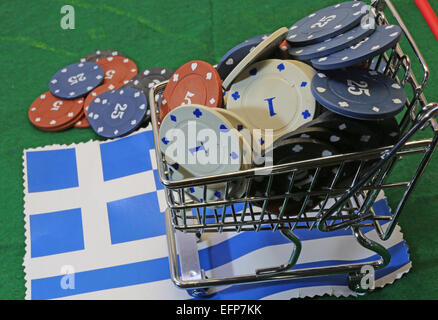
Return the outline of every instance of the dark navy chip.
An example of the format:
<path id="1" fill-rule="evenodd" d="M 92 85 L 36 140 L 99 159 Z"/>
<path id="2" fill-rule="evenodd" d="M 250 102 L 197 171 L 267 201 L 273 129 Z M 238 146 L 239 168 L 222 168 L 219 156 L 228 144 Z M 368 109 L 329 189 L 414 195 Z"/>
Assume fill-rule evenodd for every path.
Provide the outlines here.
<path id="1" fill-rule="evenodd" d="M 349 1 L 325 8 L 302 19 L 296 23 L 291 27 L 286 39 L 290 42 L 292 46 L 300 46 L 320 42 L 343 33 L 358 25 L 363 17 L 368 11 L 366 4 L 361 1 Z"/>
<path id="2" fill-rule="evenodd" d="M 393 145 L 399 140 L 400 136 L 399 126 L 396 119 L 393 117 L 382 120 L 358 120 L 349 118 L 327 111 L 316 119 L 304 125 L 296 131 L 282 137 L 282 139 L 289 139 L 297 137 L 304 138 L 308 136 L 313 139 L 319 137 L 322 142 L 332 145 L 343 154 L 363 151 Z M 344 164 L 342 172 L 339 176 L 335 186 L 342 188 L 350 186 L 359 169 L 360 161 L 353 161 Z M 357 177 L 359 178 L 380 159 L 378 158 L 366 162 L 362 164 L 361 174 Z M 337 167 L 333 167 L 333 173 L 337 173 Z"/>
<path id="3" fill-rule="evenodd" d="M 100 136 L 108 138 L 116 138 L 131 133 L 142 125 L 148 107 L 148 103 L 146 98 L 142 91 L 132 88 L 120 88 L 122 89 L 105 92 L 93 100 L 89 106 L 87 115 L 90 125 L 96 133 Z"/>
<path id="4" fill-rule="evenodd" d="M 104 79 L 104 72 L 101 66 L 95 63 L 89 62 L 81 62 L 72 64 L 65 67 L 58 71 L 50 80 L 49 85 L 50 92 L 57 97 L 64 99 L 73 99 L 84 96 L 90 92 L 102 83 Z"/>
<path id="5" fill-rule="evenodd" d="M 255 47 L 269 36 L 269 33 L 264 35 L 260 35 L 244 41 L 227 52 L 222 58 L 218 64 L 216 68 L 221 78 L 221 79 L 225 79 L 238 63 L 243 60 L 244 57 L 248 55 L 251 51 Z"/>
<path id="6" fill-rule="evenodd" d="M 339 131 L 337 132 L 325 128 L 317 127 L 305 127 L 307 128 L 302 128 L 289 133 L 283 136 L 279 139 L 274 142 L 274 146 L 280 143 L 285 140 L 295 138 L 307 138 L 314 139 L 333 146 L 341 152 L 346 153 L 354 151 L 356 141 L 349 139 L 347 134 L 340 134 Z"/>
<path id="7" fill-rule="evenodd" d="M 289 54 L 295 59 L 304 61 L 321 57 L 326 56 L 333 53 L 344 49 L 356 44 L 364 39 L 373 33 L 375 29 L 371 28 L 363 28 L 362 26 L 358 26 L 348 31 L 333 38 L 330 38 L 322 42 L 301 47 L 293 47 L 289 49 Z"/>
<path id="8" fill-rule="evenodd" d="M 174 71 L 166 68 L 154 67 L 156 68 L 151 68 L 144 70 L 140 72 L 128 82 L 123 87 L 130 88 L 134 88 L 142 91 L 147 97 L 151 88 L 160 83 L 170 79 Z"/>
<path id="9" fill-rule="evenodd" d="M 369 67 L 370 70 L 374 70 L 379 72 L 381 73 L 385 73 L 387 68 L 387 63 L 384 59 L 383 57 L 380 61 L 380 63 L 378 57 L 377 57 L 373 59 Z"/>
<path id="10" fill-rule="evenodd" d="M 368 60 L 394 47 L 399 41 L 403 32 L 400 27 L 395 25 L 383 25 L 381 26 L 377 26 L 375 32 L 360 42 L 346 49 L 334 53 L 324 57 L 313 59 L 311 61 L 312 65 L 317 69 L 322 70 L 333 70 L 352 66 Z"/>
<path id="11" fill-rule="evenodd" d="M 243 43 L 254 42 L 260 43 L 261 42 L 270 36 L 270 34 L 264 34 L 256 36 L 255 36 L 251 38 L 244 41 Z"/>
<path id="12" fill-rule="evenodd" d="M 87 62 L 85 61 L 92 62 L 96 62 L 101 59 L 109 57 L 119 56 L 126 57 L 126 55 L 125 55 L 119 51 L 115 50 L 97 50 L 95 51 L 90 53 L 84 56 L 80 61 L 83 62 Z"/>
<path id="13" fill-rule="evenodd" d="M 298 131 L 307 128 L 313 127 L 324 128 L 329 130 L 340 136 L 343 136 L 354 142 L 353 151 L 361 151 L 379 147 L 382 143 L 382 134 L 380 130 L 374 130 L 369 128 L 369 124 L 376 121 L 363 121 L 345 117 L 329 111 L 326 111 L 317 118 L 305 124 L 298 129 Z M 346 149 L 341 151 L 346 152 Z"/>
<path id="14" fill-rule="evenodd" d="M 382 136 L 382 139 L 379 146 L 381 147 L 393 145 L 399 141 L 401 133 L 396 117 L 391 117 L 384 120 L 372 121 L 367 121 L 368 127 L 372 130 L 380 132 Z"/>
<path id="15" fill-rule="evenodd" d="M 291 216 L 299 213 L 303 205 L 304 196 L 302 192 L 307 191 L 313 182 L 312 190 L 319 190 L 328 188 L 336 174 L 332 167 L 323 167 L 315 178 L 316 168 L 310 169 L 299 169 L 294 172 L 293 183 L 291 186 L 292 173 L 287 173 L 275 175 L 272 180 L 272 184 L 269 196 L 284 195 L 287 191 L 293 194 L 289 200 L 285 211 L 285 215 Z M 263 155 L 267 159 L 272 157 L 272 163 L 276 165 L 296 162 L 338 155 L 339 151 L 333 146 L 315 139 L 303 137 L 301 138 L 291 138 L 279 141 L 264 151 Z M 265 191 L 269 183 L 268 177 L 260 177 L 253 180 L 250 191 L 250 194 L 257 196 L 266 196 Z M 270 200 L 266 205 L 266 209 L 269 213 L 278 214 L 284 204 L 282 199 L 277 200 Z M 310 209 L 316 205 L 321 200 L 319 196 L 312 196 L 307 202 L 305 209 Z M 254 203 L 259 206 L 264 206 L 263 202 Z M 302 193 L 296 195 L 293 193 Z"/>
<path id="16" fill-rule="evenodd" d="M 298 138 L 293 138 L 282 140 L 264 151 L 264 157 L 272 157 L 273 164 L 276 165 L 289 163 L 333 156 L 339 154 L 339 151 L 332 145 L 318 140 L 305 137 Z M 307 189 L 313 181 L 315 170 L 300 170 L 295 173 L 294 179 L 295 181 L 294 186 L 300 189 Z M 282 194 L 288 190 L 289 184 L 291 178 L 291 174 L 281 174 L 274 177 L 272 189 L 276 194 Z M 335 175 L 327 168 L 320 173 L 316 186 L 315 189 L 329 187 L 329 181 Z"/>
<path id="17" fill-rule="evenodd" d="M 404 89 L 394 80 L 390 77 L 379 73 L 376 71 L 353 68 L 329 73 L 327 75 L 321 72 L 317 73 L 312 80 L 311 89 L 316 100 L 324 107 L 336 113 L 352 118 L 364 120 L 374 120 L 383 119 L 394 116 L 400 112 L 405 104 L 407 99 Z"/>
<path id="18" fill-rule="evenodd" d="M 142 91 L 146 97 L 148 101 L 148 106 L 151 105 L 151 101 L 149 101 L 149 94 L 151 89 L 156 85 L 167 80 L 171 77 L 174 71 L 166 68 L 156 67 L 154 68 L 150 68 L 138 73 L 135 77 L 128 81 L 122 88 L 133 88 Z M 148 107 L 147 113 L 143 121 L 142 127 L 146 127 L 150 123 L 151 119 L 150 111 Z M 158 111 L 160 106 L 163 92 L 160 92 L 155 94 L 155 100 L 157 103 Z"/>

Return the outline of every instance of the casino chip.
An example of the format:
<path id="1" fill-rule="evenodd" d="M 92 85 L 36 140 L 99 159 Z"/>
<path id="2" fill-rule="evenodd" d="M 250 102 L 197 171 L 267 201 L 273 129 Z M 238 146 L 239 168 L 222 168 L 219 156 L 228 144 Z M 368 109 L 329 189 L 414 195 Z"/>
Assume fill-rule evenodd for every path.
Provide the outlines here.
<path id="1" fill-rule="evenodd" d="M 177 69 L 170 79 L 164 91 L 160 112 L 161 120 L 163 120 L 167 113 L 177 107 L 184 105 L 197 104 L 210 107 L 220 107 L 222 103 L 222 89 L 220 76 L 214 67 L 208 63 L 200 60 L 195 60 L 187 63 Z"/>
<path id="2" fill-rule="evenodd" d="M 242 117 L 237 114 L 236 113 L 226 109 L 218 108 L 213 110 L 213 111 L 218 113 L 225 117 L 232 124 L 235 129 L 240 132 L 244 130 L 251 132 L 253 129 L 249 123 Z"/>
<path id="3" fill-rule="evenodd" d="M 218 113 L 211 111 L 208 107 L 197 105 L 187 105 L 172 110 L 163 120 L 160 126 L 159 133 L 160 150 L 165 154 L 169 161 L 177 161 L 171 153 L 178 144 L 186 147 L 184 154 L 180 155 L 183 158 L 179 166 L 193 176 L 199 177 L 240 171 L 242 160 L 241 146 L 240 141 L 241 137 L 231 123 L 225 117 Z M 215 155 L 214 159 L 205 159 L 207 163 L 198 164 L 202 156 Z M 224 145 L 224 150 L 219 150 L 222 144 L 227 136 L 230 136 L 231 143 Z M 209 152 L 209 148 L 218 148 L 217 152 Z M 209 132 L 214 133 L 214 137 L 209 137 L 205 136 Z M 188 130 L 192 124 L 194 125 L 193 132 Z"/>
<path id="4" fill-rule="evenodd" d="M 226 191 L 226 183 L 217 183 L 213 184 L 208 184 L 205 194 L 203 187 L 196 186 L 187 188 L 184 189 L 184 193 L 192 199 L 199 202 L 224 200 Z M 170 165 L 167 164 L 167 170 L 169 173 L 169 177 L 171 181 L 180 181 L 192 177 L 177 163 Z M 231 182 L 229 187 L 227 199 L 233 198 L 237 198 L 241 197 L 245 189 L 247 181 L 243 179 Z"/>
<path id="5" fill-rule="evenodd" d="M 341 135 L 335 132 L 328 129 L 317 127 L 310 127 L 306 128 L 302 128 L 289 133 L 283 136 L 279 139 L 275 141 L 274 146 L 280 143 L 285 140 L 295 138 L 307 138 L 314 139 L 333 146 L 338 150 L 345 153 L 352 152 L 355 148 L 355 142 L 348 138 L 348 135 Z"/>
<path id="6" fill-rule="evenodd" d="M 80 98 L 72 100 L 66 100 L 60 99 L 54 96 L 48 91 L 47 91 L 35 100 L 30 107 L 28 113 L 29 119 L 33 125 L 42 130 L 62 130 L 71 126 L 82 116 L 82 110 L 84 99 Z"/>
<path id="7" fill-rule="evenodd" d="M 298 46 L 321 42 L 327 39 L 332 38 L 358 25 L 366 12 L 362 12 L 362 8 L 367 5 L 361 1 L 350 1 L 348 2 L 340 3 L 320 10 L 302 19 L 293 25 L 290 29 L 286 39 L 290 42 L 292 46 Z"/>
<path id="8" fill-rule="evenodd" d="M 322 70 L 331 70 L 349 67 L 361 63 L 381 54 L 389 49 L 394 47 L 399 41 L 403 32 L 400 27 L 395 25 L 380 25 L 376 27 L 376 31 L 360 42 L 348 48 L 320 58 L 316 58 L 311 60 L 312 65 L 317 69 Z"/>
<path id="9" fill-rule="evenodd" d="M 171 110 L 163 120 L 160 126 L 159 133 L 160 148 L 167 160 L 170 174 L 172 180 L 181 180 L 187 178 L 200 177 L 235 172 L 245 168 L 242 158 L 244 150 L 242 137 L 229 121 L 221 114 L 216 112 L 216 108 L 209 108 L 198 105 L 188 105 Z M 208 184 L 205 196 L 202 187 L 192 187 L 185 190 L 186 194 L 197 201 L 210 201 L 224 199 L 226 188 L 226 183 Z M 242 180 L 231 183 L 229 193 L 232 196 L 240 195 L 244 189 Z M 209 132 L 212 136 L 201 134 Z M 176 148 L 179 153 L 174 154 Z"/>
<path id="10" fill-rule="evenodd" d="M 125 56 L 124 54 L 116 50 L 97 50 L 86 55 L 79 61 L 84 62 L 95 62 L 101 59 L 109 57 L 121 56 Z"/>
<path id="11" fill-rule="evenodd" d="M 161 89 L 156 92 L 154 99 L 154 101 L 150 101 L 149 98 L 149 91 L 145 89 L 142 91 L 144 92 L 148 92 L 147 97 L 149 105 L 149 107 L 152 103 L 156 103 L 156 110 L 160 112 L 161 106 L 163 93 L 164 89 L 160 88 Z M 152 119 L 151 112 L 150 108 L 148 108 L 146 117 L 145 118 L 143 122 L 142 127 L 146 127 L 151 123 Z M 145 87 L 139 84 L 138 85 L 139 87 L 143 87 L 143 89 Z M 127 86 L 131 85 L 129 83 L 128 82 Z M 131 84 L 136 85 L 134 83 L 135 81 Z M 147 82 L 145 83 L 149 83 L 151 82 Z"/>
<path id="12" fill-rule="evenodd" d="M 382 141 L 381 146 L 388 146 L 396 144 L 399 140 L 401 136 L 401 133 L 399 125 L 396 118 L 394 116 L 393 118 L 389 118 L 381 121 L 376 121 L 373 125 L 373 123 L 369 124 L 372 126 L 375 126 L 376 130 L 380 129 L 384 132 Z"/>
<path id="13" fill-rule="evenodd" d="M 216 68 L 221 78 L 221 79 L 225 79 L 229 74 L 242 59 L 246 57 L 251 51 L 255 49 L 255 47 L 270 35 L 261 35 L 263 36 L 258 36 L 244 41 L 233 48 L 226 53 L 222 58 L 218 64 Z"/>
<path id="14" fill-rule="evenodd" d="M 382 59 L 379 64 L 380 65 L 377 65 L 379 60 L 378 61 L 378 57 L 377 57 L 373 59 L 369 66 L 369 70 L 375 70 L 381 73 L 385 73 L 385 72 L 387 68 L 387 63 L 382 57 Z"/>
<path id="15" fill-rule="evenodd" d="M 368 28 L 364 28 L 360 25 L 352 29 L 333 38 L 330 38 L 322 42 L 301 47 L 293 47 L 289 49 L 289 53 L 294 59 L 301 60 L 308 60 L 322 57 L 344 49 L 356 44 L 361 41 L 374 32 L 374 29 Z"/>
<path id="16" fill-rule="evenodd" d="M 357 148 L 357 143 L 358 137 L 351 135 L 344 131 L 336 131 L 314 126 L 312 127 L 302 128 L 290 133 L 285 135 L 275 142 L 274 145 L 277 145 L 283 141 L 290 139 L 298 138 L 305 139 L 313 139 L 332 146 L 341 153 L 349 153 L 354 152 Z M 352 174 L 353 170 L 353 166 L 348 162 L 344 167 L 344 169 L 340 178 L 344 179 L 348 176 L 355 176 Z M 324 170 L 335 170 L 336 167 L 332 167 Z M 331 183 L 331 181 L 327 181 L 327 185 Z M 330 179 L 335 177 L 330 175 Z"/>
<path id="17" fill-rule="evenodd" d="M 244 141 L 243 156 L 244 161 L 243 166 L 245 169 L 253 166 L 253 164 L 251 160 L 252 156 L 252 132 L 253 128 L 250 125 L 246 120 L 235 113 L 229 110 L 220 108 L 216 108 L 211 111 L 217 113 L 225 117 L 229 121 L 242 137 Z"/>
<path id="18" fill-rule="evenodd" d="M 307 74 L 310 79 L 314 79 L 313 78 L 316 73 L 316 71 L 314 68 L 307 64 L 303 62 L 295 60 L 291 60 L 287 59 L 286 61 L 290 62 L 290 63 L 294 64 L 304 72 Z"/>
<path id="19" fill-rule="evenodd" d="M 283 51 L 288 51 L 291 47 L 289 43 L 285 40 L 280 44 L 279 48 Z"/>
<path id="20" fill-rule="evenodd" d="M 222 108 L 226 108 L 227 100 L 228 100 L 229 92 L 227 91 L 223 91 L 223 95 Z"/>
<path id="21" fill-rule="evenodd" d="M 242 141 L 242 162 L 240 170 L 250 169 L 252 165 L 251 133 L 249 125 L 244 120 L 228 110 L 220 108 L 212 108 L 208 112 L 216 113 L 228 120 L 231 124 L 242 136 L 241 143 Z M 207 201 L 223 200 L 226 190 L 226 183 L 220 183 L 208 185 L 206 196 L 202 187 L 196 187 L 185 189 L 186 194 L 198 201 L 202 201 L 205 196 Z M 248 179 L 239 179 L 237 180 L 231 181 L 229 193 L 229 198 L 238 198 L 242 196 L 246 190 Z M 179 180 L 192 177 L 183 169 L 185 165 L 176 166 L 170 166 L 169 171 L 173 180 Z"/>
<path id="22" fill-rule="evenodd" d="M 400 128 L 397 121 L 396 117 L 392 117 L 384 120 L 370 121 L 366 122 L 371 130 L 376 130 L 380 132 L 382 137 L 379 147 L 394 145 L 399 140 L 401 135 Z"/>
<path id="23" fill-rule="evenodd" d="M 227 103 L 227 109 L 246 119 L 251 127 L 262 129 L 273 129 L 272 141 L 312 120 L 315 112 L 315 102 L 310 89 L 311 75 L 296 64 L 286 60 L 270 59 L 252 64 L 238 77 L 231 87 Z M 263 149 L 269 145 L 269 141 L 263 132 L 258 140 L 259 146 Z"/>
<path id="24" fill-rule="evenodd" d="M 108 138 L 114 138 L 126 135 L 134 131 L 141 125 L 146 114 L 147 106 L 147 100 L 142 92 L 133 88 L 125 88 L 106 92 L 101 94 L 91 102 L 88 108 L 88 120 L 93 130 L 100 136 Z"/>
<path id="25" fill-rule="evenodd" d="M 253 42 L 259 43 L 266 39 L 271 35 L 269 34 L 265 34 L 261 35 L 255 36 L 251 38 L 244 41 L 244 43 Z"/>
<path id="26" fill-rule="evenodd" d="M 301 136 L 303 137 L 285 139 L 277 143 L 265 150 L 264 155 L 268 157 L 271 153 L 274 165 L 282 164 L 319 158 L 336 155 L 340 152 L 332 145 L 317 140 Z M 296 177 L 296 183 L 308 179 L 307 175 L 302 172 L 297 172 Z M 288 188 L 282 188 L 285 192 Z"/>
<path id="27" fill-rule="evenodd" d="M 89 62 L 80 62 L 78 63 L 72 64 L 65 67 L 58 71 L 50 80 L 49 85 L 50 92 L 58 98 L 67 99 L 73 99 L 84 96 L 101 84 L 104 78 L 104 72 L 101 66 L 97 64 Z"/>
<path id="28" fill-rule="evenodd" d="M 90 125 L 86 116 L 87 115 L 82 115 L 82 116 L 79 121 L 77 121 L 74 125 L 75 128 L 89 128 L 90 126 Z"/>
<path id="29" fill-rule="evenodd" d="M 119 56 L 102 58 L 95 63 L 99 64 L 103 68 L 104 72 L 104 85 L 120 86 L 125 84 L 135 76 L 137 75 L 138 71 L 136 64 L 131 60 L 127 58 Z"/>
<path id="30" fill-rule="evenodd" d="M 400 137 L 400 129 L 397 121 L 395 117 L 394 117 L 383 120 L 372 121 L 361 121 L 366 127 L 373 132 L 374 136 L 372 139 L 374 145 L 364 146 L 361 140 L 359 144 L 360 148 L 356 147 L 349 150 L 343 151 L 345 153 L 357 151 L 364 151 L 371 148 L 375 148 L 391 146 L 397 143 Z M 335 187 L 339 187 L 342 188 L 351 186 L 351 185 L 359 167 L 360 161 L 355 161 L 346 163 L 343 170 L 344 173 L 341 178 L 337 183 Z M 360 179 L 364 174 L 368 172 L 371 167 L 381 159 L 379 158 L 375 159 L 369 160 L 363 164 L 358 178 Z M 348 138 L 358 141 L 357 136 L 351 135 Z"/>
<path id="31" fill-rule="evenodd" d="M 247 123 L 245 119 L 239 116 L 235 113 L 225 109 L 220 108 L 216 108 L 211 110 L 225 117 L 242 136 L 243 150 L 243 157 L 242 161 L 243 161 L 241 170 L 245 170 L 251 168 L 253 164 L 252 157 L 252 132 L 253 128 Z"/>
<path id="32" fill-rule="evenodd" d="M 272 157 L 273 165 L 276 165 L 327 157 L 339 154 L 338 150 L 330 144 L 324 143 L 318 140 L 305 137 L 300 138 L 292 138 L 279 141 L 269 148 L 266 149 L 263 155 L 266 157 Z M 291 192 L 295 193 L 307 191 L 314 178 L 315 169 L 302 169 L 295 172 L 294 183 Z M 272 183 L 270 196 L 285 194 L 288 190 L 292 175 L 291 173 L 287 173 L 274 176 Z M 335 175 L 331 168 L 323 168 L 319 174 L 316 183 L 313 187 L 313 190 L 320 190 L 329 187 L 331 182 Z M 286 215 L 297 215 L 301 207 L 304 196 L 295 195 L 290 198 L 286 211 Z M 261 179 L 255 179 L 252 187 L 252 191 L 256 196 L 260 196 L 264 195 L 268 182 L 268 176 Z M 279 214 L 283 200 L 271 200 L 268 203 L 267 211 L 271 213 Z M 309 209 L 315 205 L 314 201 L 318 198 L 312 198 L 307 204 L 306 209 Z M 257 203 L 259 207 L 263 203 Z"/>
<path id="33" fill-rule="evenodd" d="M 344 117 L 330 111 L 326 111 L 317 118 L 307 123 L 298 129 L 299 131 L 303 128 L 316 127 L 327 129 L 342 137 L 347 138 L 353 142 L 354 151 L 361 151 L 376 148 L 382 145 L 382 140 L 384 139 L 384 135 L 382 135 L 382 131 L 371 127 L 372 123 L 377 121 L 365 121 Z"/>
<path id="34" fill-rule="evenodd" d="M 74 118 L 70 121 L 65 123 L 65 124 L 55 127 L 45 128 L 42 127 L 38 128 L 39 130 L 49 132 L 57 132 L 61 131 L 66 130 L 75 126 L 76 122 L 80 120 L 83 115 L 82 112 L 81 114 Z"/>
<path id="35" fill-rule="evenodd" d="M 84 107 L 84 114 L 87 115 L 89 105 L 90 105 L 93 100 L 101 94 L 108 91 L 116 90 L 120 88 L 120 84 L 117 86 L 115 86 L 111 84 L 107 85 L 109 86 L 103 85 L 99 86 L 88 94 L 84 102 L 83 109 Z"/>
<path id="36" fill-rule="evenodd" d="M 301 61 L 295 60 L 286 60 L 289 62 L 294 64 L 301 69 L 308 75 L 310 79 L 314 79 L 313 78 L 316 73 L 316 70 L 311 66 Z M 316 101 L 315 106 L 314 118 L 316 118 L 320 116 L 323 112 L 327 111 L 328 110 L 323 107 Z"/>
<path id="37" fill-rule="evenodd" d="M 222 85 L 225 90 L 228 90 L 231 85 L 234 81 L 241 73 L 245 69 L 251 64 L 257 61 L 262 60 L 269 58 L 279 49 L 279 45 L 283 42 L 288 31 L 288 28 L 282 27 L 274 32 L 261 42 L 242 59 L 233 69 L 223 81 Z"/>
<path id="38" fill-rule="evenodd" d="M 372 120 L 383 119 L 394 116 L 401 111 L 407 99 L 404 89 L 394 80 L 390 77 L 381 74 L 376 71 L 359 69 L 348 69 L 328 73 L 327 75 L 321 72 L 316 74 L 313 79 L 311 86 L 312 92 L 316 100 L 324 107 L 336 113 L 352 118 L 364 120 Z"/>
<path id="39" fill-rule="evenodd" d="M 175 71 L 165 68 L 161 68 L 155 67 L 157 68 L 151 68 L 144 70 L 137 75 L 128 82 L 124 87 L 129 88 L 134 88 L 142 91 L 148 98 L 149 94 L 149 90 L 159 83 L 169 80 L 172 75 Z"/>

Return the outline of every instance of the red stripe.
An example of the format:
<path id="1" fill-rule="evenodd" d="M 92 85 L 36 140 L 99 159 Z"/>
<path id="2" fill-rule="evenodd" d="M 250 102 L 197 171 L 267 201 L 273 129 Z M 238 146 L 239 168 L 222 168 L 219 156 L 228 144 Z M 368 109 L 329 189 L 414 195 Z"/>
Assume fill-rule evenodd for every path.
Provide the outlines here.
<path id="1" fill-rule="evenodd" d="M 436 38 L 438 41 L 438 18 L 427 0 L 415 0 L 415 2 L 417 6 L 420 10 L 425 19 Z"/>

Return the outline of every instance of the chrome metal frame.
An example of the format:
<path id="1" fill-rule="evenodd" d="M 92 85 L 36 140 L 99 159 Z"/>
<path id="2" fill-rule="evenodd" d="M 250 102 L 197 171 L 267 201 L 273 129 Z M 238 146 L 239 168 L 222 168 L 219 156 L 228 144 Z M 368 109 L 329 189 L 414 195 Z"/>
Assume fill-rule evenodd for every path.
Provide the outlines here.
<path id="1" fill-rule="evenodd" d="M 387 8 L 402 29 L 409 46 L 421 66 L 421 81 L 418 82 L 413 70 L 410 57 L 402 51 L 400 44 L 378 57 L 375 71 L 380 68 L 381 63 L 386 63 L 384 73 L 395 79 L 407 90 L 412 90 L 399 125 L 402 133 L 401 139 L 394 145 L 371 150 L 260 168 L 255 168 L 233 173 L 174 181 L 169 180 L 165 161 L 160 151 L 158 138 L 159 112 L 155 98 L 157 93 L 164 90 L 167 81 L 155 86 L 150 93 L 152 124 L 159 177 L 164 186 L 168 208 L 165 214 L 170 266 L 172 279 L 178 287 L 189 289 L 253 282 L 278 280 L 338 273 L 350 273 L 351 288 L 358 291 L 357 278 L 363 265 L 371 265 L 377 269 L 386 266 L 390 260 L 390 254 L 383 246 L 365 237 L 361 230 L 365 227 L 373 227 L 382 240 L 386 240 L 391 236 L 409 197 L 430 160 L 438 141 L 438 125 L 435 118 L 438 113 L 438 103 L 428 103 L 423 92 L 429 77 L 429 69 L 419 49 L 394 6 L 390 0 L 378 0 L 373 2 L 378 24 L 389 24 L 382 9 Z M 264 230 L 279 231 L 294 244 L 291 256 L 284 265 L 256 271 L 252 274 L 218 279 L 207 279 L 200 267 L 195 241 L 205 232 L 232 232 L 253 231 L 258 232 Z M 301 242 L 292 232 L 300 228 L 310 229 L 317 228 L 321 231 L 328 232 L 342 228 L 350 228 L 357 241 L 363 246 L 378 254 L 382 258 L 374 262 L 310 269 L 290 270 L 298 259 L 301 249 Z M 380 190 L 399 189 L 404 190 L 393 213 L 384 216 L 376 215 L 372 208 Z M 226 183 L 225 198 L 214 201 L 196 201 L 185 196 L 185 189 L 196 186 L 202 187 L 205 194 L 209 184 Z M 410 180 L 389 182 L 394 167 L 405 158 L 421 154 L 416 170 Z M 300 192 L 292 192 L 295 174 L 300 170 L 313 170 L 314 178 L 308 189 Z M 274 178 L 280 174 L 293 174 L 287 193 L 281 194 L 272 194 L 271 186 Z M 337 173 L 328 189 L 318 189 L 316 181 L 323 170 L 337 168 Z M 232 198 L 229 194 L 231 184 L 238 179 L 248 179 L 248 184 L 243 197 Z M 266 190 L 258 194 L 250 193 L 252 182 L 266 172 L 271 172 L 266 175 Z M 348 186 L 337 186 L 345 166 L 354 166 L 353 179 Z M 428 127 L 432 128 L 433 138 L 410 141 L 419 130 L 424 130 Z M 290 199 L 297 196 L 301 197 L 300 209 L 292 214 L 286 210 Z M 281 211 L 275 215 L 268 211 L 268 204 L 273 201 L 281 202 Z M 308 202 L 318 199 L 319 205 L 308 211 Z M 237 213 L 234 206 L 238 203 L 243 203 L 243 212 Z M 204 291 L 194 290 L 195 295 Z"/>

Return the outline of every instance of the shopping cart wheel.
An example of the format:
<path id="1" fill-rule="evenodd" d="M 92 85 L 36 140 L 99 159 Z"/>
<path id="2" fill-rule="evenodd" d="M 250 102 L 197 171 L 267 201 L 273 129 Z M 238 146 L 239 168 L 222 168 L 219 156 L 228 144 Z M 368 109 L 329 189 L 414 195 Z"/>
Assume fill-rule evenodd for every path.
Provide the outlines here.
<path id="1" fill-rule="evenodd" d="M 205 298 L 209 296 L 212 296 L 214 293 L 211 289 L 207 288 L 198 288 L 196 289 L 188 289 L 187 292 L 189 295 L 195 298 Z"/>
<path id="2" fill-rule="evenodd" d="M 362 295 L 371 291 L 370 289 L 364 288 L 363 288 L 361 284 L 361 281 L 365 275 L 358 272 L 353 272 L 355 273 L 349 273 L 348 278 L 348 285 L 349 289 L 357 293 Z"/>

